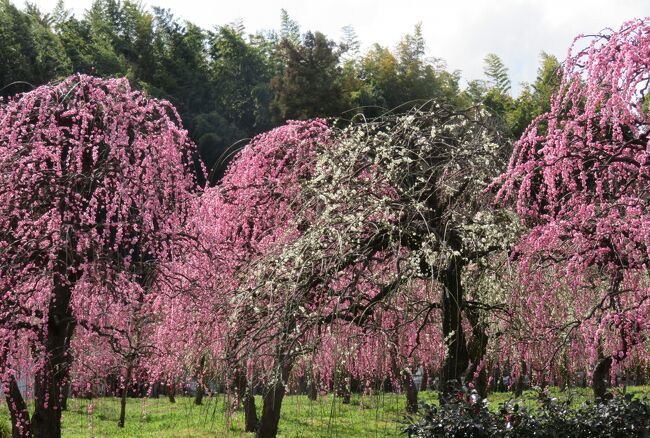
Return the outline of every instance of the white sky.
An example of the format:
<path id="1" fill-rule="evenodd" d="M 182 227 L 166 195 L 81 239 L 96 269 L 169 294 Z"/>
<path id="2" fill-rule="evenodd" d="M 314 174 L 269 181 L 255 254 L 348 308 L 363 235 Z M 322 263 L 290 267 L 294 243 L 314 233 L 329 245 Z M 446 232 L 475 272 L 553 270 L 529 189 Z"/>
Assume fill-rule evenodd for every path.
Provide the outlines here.
<path id="1" fill-rule="evenodd" d="M 428 0 L 337 0 L 315 1 L 283 0 L 225 0 L 142 0 L 145 6 L 159 6 L 171 9 L 174 15 L 206 28 L 229 23 L 241 18 L 248 32 L 264 29 L 277 29 L 279 25 L 280 8 L 286 9 L 294 20 L 298 21 L 302 31 L 319 30 L 334 40 L 338 40 L 343 26 L 352 24 L 364 48 L 375 42 L 393 48 L 403 34 L 411 32 L 415 23 L 422 22 L 428 55 L 445 59 L 450 70 L 462 70 L 464 80 L 483 77 L 483 57 L 491 51 L 500 56 L 509 69 L 515 94 L 520 90 L 518 84 L 522 81 L 532 82 L 536 75 L 540 51 L 544 50 L 563 59 L 574 36 L 580 33 L 595 33 L 607 27 L 618 28 L 626 19 L 650 17 L 650 0 Z M 65 0 L 66 7 L 80 16 L 91 5 L 91 0 Z M 51 11 L 57 0 L 31 0 L 44 12 Z"/>

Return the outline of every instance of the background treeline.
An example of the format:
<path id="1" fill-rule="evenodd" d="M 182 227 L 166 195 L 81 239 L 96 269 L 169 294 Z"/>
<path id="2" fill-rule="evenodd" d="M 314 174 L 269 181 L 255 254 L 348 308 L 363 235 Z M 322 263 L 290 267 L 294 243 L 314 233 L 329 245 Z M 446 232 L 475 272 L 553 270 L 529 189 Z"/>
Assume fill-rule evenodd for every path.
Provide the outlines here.
<path id="1" fill-rule="evenodd" d="M 374 44 L 365 52 L 360 52 L 360 44 L 352 26 L 344 27 L 338 42 L 318 31 L 302 32 L 298 23 L 282 9 L 279 29 L 249 34 L 241 21 L 206 30 L 175 17 L 171 11 L 154 7 L 149 11 L 137 2 L 113 0 L 95 0 L 82 17 L 75 17 L 61 1 L 53 11 L 45 12 L 30 4 L 21 10 L 7 0 L 0 0 L 0 95 L 9 96 L 76 72 L 105 77 L 127 76 L 133 84 L 154 96 L 170 100 L 178 109 L 185 125 L 196 143 L 214 182 L 222 174 L 226 160 L 245 139 L 279 125 L 288 119 L 305 119 L 315 117 L 349 117 L 359 112 L 371 117 L 390 111 L 402 112 L 424 101 L 434 100 L 461 107 L 484 103 L 503 119 L 512 137 L 518 137 L 532 119 L 548 108 L 551 93 L 559 81 L 556 73 L 559 63 L 555 57 L 542 53 L 538 75 L 532 84 L 523 84 L 520 95 L 513 98 L 507 69 L 497 55 L 488 54 L 485 59 L 485 78 L 462 84 L 459 71 L 449 71 L 443 60 L 425 57 L 425 40 L 419 23 L 392 48 Z"/>

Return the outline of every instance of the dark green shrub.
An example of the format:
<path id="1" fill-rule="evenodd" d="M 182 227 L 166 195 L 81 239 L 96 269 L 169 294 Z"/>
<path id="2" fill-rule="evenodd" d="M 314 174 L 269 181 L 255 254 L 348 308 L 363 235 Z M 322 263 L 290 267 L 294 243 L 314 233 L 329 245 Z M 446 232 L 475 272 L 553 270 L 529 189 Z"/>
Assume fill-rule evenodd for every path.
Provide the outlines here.
<path id="1" fill-rule="evenodd" d="M 576 409 L 570 408 L 570 400 L 561 401 L 551 398 L 545 392 L 540 392 L 539 408 L 529 409 L 512 402 L 503 403 L 497 412 L 488 411 L 486 400 L 482 400 L 476 393 L 461 389 L 455 395 L 442 400 L 441 406 L 423 405 L 424 416 L 404 429 L 410 438 L 426 438 L 443 437 L 447 438 L 494 437 L 522 438 L 527 437 L 554 438 L 594 438 L 599 437 L 622 438 L 626 437 L 650 438 L 650 401 L 646 398 L 637 401 L 628 395 L 613 398 L 606 403 L 587 403 Z"/>

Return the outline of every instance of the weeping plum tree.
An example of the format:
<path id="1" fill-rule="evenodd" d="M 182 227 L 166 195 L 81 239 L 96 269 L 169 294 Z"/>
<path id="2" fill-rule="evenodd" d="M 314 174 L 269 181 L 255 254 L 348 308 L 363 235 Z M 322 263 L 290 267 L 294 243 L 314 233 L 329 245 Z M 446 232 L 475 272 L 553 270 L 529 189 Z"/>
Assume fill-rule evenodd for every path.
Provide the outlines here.
<path id="1" fill-rule="evenodd" d="M 59 83 L 45 86 L 3 102 L 0 107 L 0 317 L 0 376 L 12 419 L 14 436 L 61 437 L 61 407 L 72 361 L 71 341 L 79 324 L 98 331 L 112 323 L 103 316 L 104 303 L 119 305 L 130 285 L 144 285 L 146 281 L 143 276 L 151 266 L 174 256 L 174 244 L 185 221 L 195 185 L 194 150 L 174 108 L 168 102 L 149 99 L 130 88 L 128 81 L 121 79 L 104 80 L 76 74 Z M 17 379 L 30 377 L 34 373 L 34 412 L 30 419 L 23 396 L 16 383 Z"/>
<path id="2" fill-rule="evenodd" d="M 220 370 L 225 372 L 229 387 L 234 387 L 244 408 L 247 432 L 257 431 L 259 436 L 270 436 L 276 433 L 282 399 L 291 368 L 291 360 L 274 361 L 277 331 L 265 329 L 278 324 L 272 311 L 281 306 L 282 297 L 269 297 L 259 294 L 249 297 L 240 292 L 250 286 L 250 266 L 300 234 L 301 230 L 293 220 L 296 199 L 303 180 L 309 178 L 313 164 L 313 145 L 330 142 L 330 130 L 322 119 L 303 122 L 292 122 L 254 138 L 233 160 L 219 185 L 206 190 L 197 201 L 189 225 L 190 233 L 197 238 L 187 250 L 182 262 L 171 268 L 179 280 L 169 284 L 169 297 L 161 306 L 165 319 L 160 331 L 161 344 L 172 345 L 186 357 L 191 356 L 196 368 L 206 355 L 212 359 L 203 362 L 203 369 L 215 373 Z M 252 389 L 260 384 L 263 388 L 263 413 L 258 422 Z"/>
<path id="3" fill-rule="evenodd" d="M 365 123 L 356 123 L 344 130 L 334 132 L 334 140 L 314 150 L 314 166 L 311 176 L 303 182 L 295 202 L 294 222 L 303 232 L 251 267 L 254 284 L 241 292 L 243 303 L 253 303 L 262 298 L 264 305 L 250 314 L 267 314 L 263 332 L 283 347 L 275 352 L 282 359 L 317 346 L 323 332 L 336 323 L 345 322 L 365 329 L 377 323 L 379 314 L 390 309 L 387 305 L 395 295 L 408 297 L 414 280 L 424 280 L 436 283 L 438 300 L 426 302 L 421 317 L 429 311 L 439 314 L 445 357 L 440 381 L 463 380 L 473 365 L 481 361 L 486 348 L 469 349 L 464 327 L 464 312 L 484 309 L 479 301 L 467 299 L 463 283 L 466 268 L 492 253 L 506 248 L 516 228 L 514 219 L 504 211 L 485 209 L 490 197 L 484 190 L 500 170 L 507 148 L 488 116 L 478 108 L 463 112 L 438 107 L 399 117 L 389 117 Z M 476 323 L 476 334 L 485 329 L 476 318 L 467 319 Z M 409 308 L 407 298 L 400 305 Z M 391 328 L 408 327 L 399 323 Z M 410 333 L 417 337 L 417 328 Z"/>
<path id="4" fill-rule="evenodd" d="M 536 119 L 517 142 L 506 173 L 498 180 L 500 201 L 516 201 L 517 211 L 531 227 L 515 251 L 522 279 L 523 290 L 513 294 L 513 303 L 521 302 L 520 309 L 529 310 L 520 320 L 526 320 L 526 330 L 531 336 L 519 344 L 519 356 L 540 362 L 553 362 L 561 344 L 574 363 L 586 363 L 593 369 L 592 384 L 596 398 L 604 397 L 607 384 L 624 359 L 634 353 L 642 360 L 647 360 L 647 349 L 639 348 L 647 336 L 650 313 L 648 274 L 650 263 L 650 145 L 648 137 L 650 122 L 647 92 L 650 85 L 650 23 L 646 20 L 628 21 L 618 30 L 586 38 L 577 38 L 564 65 L 564 74 L 559 90 L 553 95 L 550 111 Z"/>
<path id="5" fill-rule="evenodd" d="M 103 387 L 107 380 L 115 379 L 118 386 L 116 395 L 120 397 L 120 410 L 118 427 L 124 427 L 126 418 L 126 408 L 127 396 L 136 378 L 142 383 L 146 382 L 146 363 L 159 354 L 152 337 L 159 318 L 158 312 L 153 312 L 150 301 L 159 297 L 149 292 L 152 278 L 147 278 L 144 286 L 134 282 L 120 285 L 119 302 L 104 298 L 96 301 L 91 305 L 78 310 L 76 316 L 78 323 L 72 342 L 72 354 L 76 358 L 71 368 L 71 385 L 79 393 L 93 395 L 97 392 L 92 389 Z M 102 324 L 92 323 L 94 315 L 101 315 L 106 322 Z M 100 297 L 104 294 L 110 295 L 110 290 L 100 291 L 98 285 L 95 289 L 95 294 Z"/>
<path id="6" fill-rule="evenodd" d="M 299 373 L 300 359 L 314 357 L 324 380 L 340 369 L 352 374 L 353 368 L 336 365 L 335 343 L 348 343 L 348 357 L 365 346 L 390 339 L 389 363 L 374 369 L 405 377 L 417 356 L 429 361 L 432 356 L 413 350 L 441 351 L 445 352 L 444 380 L 463 379 L 473 363 L 478 365 L 485 350 L 478 348 L 470 359 L 464 331 L 464 312 L 483 310 L 478 300 L 468 300 L 461 283 L 466 267 L 507 245 L 509 228 L 502 232 L 498 223 L 510 224 L 510 217 L 500 211 L 481 211 L 491 197 L 482 190 L 499 173 L 505 148 L 489 117 L 478 109 L 460 113 L 445 107 L 358 124 L 344 130 L 327 126 L 323 121 L 293 122 L 256 138 L 236 157 L 220 185 L 205 192 L 198 201 L 190 228 L 196 228 L 197 250 L 188 252 L 176 269 L 179 281 L 170 283 L 170 299 L 162 303 L 168 344 L 203 352 L 231 363 L 237 373 L 264 384 L 262 415 L 256 429 L 259 437 L 276 436 L 282 401 L 292 374 Z M 466 318 L 476 324 L 472 332 L 483 333 L 485 326 L 475 319 Z M 207 324 L 187 324 L 190 313 L 195 321 L 211 321 Z M 440 328 L 431 331 L 430 322 L 435 320 Z M 438 300 L 431 300 L 431 292 L 437 292 Z M 369 333 L 374 341 L 362 340 Z"/>

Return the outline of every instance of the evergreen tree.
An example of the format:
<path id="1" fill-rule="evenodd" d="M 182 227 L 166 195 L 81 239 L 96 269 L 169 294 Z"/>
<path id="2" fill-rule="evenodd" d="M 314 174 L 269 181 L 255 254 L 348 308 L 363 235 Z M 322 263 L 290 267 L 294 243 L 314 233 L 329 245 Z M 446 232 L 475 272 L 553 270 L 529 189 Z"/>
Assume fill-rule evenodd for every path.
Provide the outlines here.
<path id="1" fill-rule="evenodd" d="M 354 29 L 351 25 L 347 25 L 342 28 L 342 37 L 339 46 L 343 60 L 347 62 L 355 60 L 359 53 L 360 47 L 360 43 L 358 39 L 357 35 Z"/>
<path id="2" fill-rule="evenodd" d="M 341 85 L 341 70 L 339 66 L 339 57 L 335 50 L 335 44 L 319 32 L 314 33 L 309 32 L 304 35 L 301 44 L 295 45 L 287 40 L 283 40 L 282 45 L 286 58 L 286 68 L 282 74 L 273 78 L 271 82 L 271 87 L 275 94 L 272 106 L 276 123 L 289 119 L 304 119 L 321 116 L 337 116 L 344 110 L 344 103 Z"/>
<path id="3" fill-rule="evenodd" d="M 41 14 L 35 6 L 29 6 L 25 11 L 21 11 L 7 0 L 0 0 L 0 96 L 8 96 L 23 91 L 27 91 L 38 85 L 69 74 L 71 70 L 71 64 L 62 45 L 60 40 L 51 27 L 52 21 L 51 17 Z"/>
<path id="4" fill-rule="evenodd" d="M 281 21 L 280 36 L 283 40 L 287 40 L 293 44 L 297 44 L 300 39 L 300 28 L 298 23 L 290 17 L 286 9 L 281 9 Z"/>
<path id="5" fill-rule="evenodd" d="M 508 69 L 497 55 L 493 53 L 489 53 L 484 59 L 485 66 L 484 67 L 484 72 L 488 79 L 490 85 L 498 90 L 501 94 L 509 94 L 511 87 L 511 82 L 508 73 Z"/>

